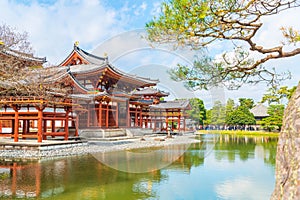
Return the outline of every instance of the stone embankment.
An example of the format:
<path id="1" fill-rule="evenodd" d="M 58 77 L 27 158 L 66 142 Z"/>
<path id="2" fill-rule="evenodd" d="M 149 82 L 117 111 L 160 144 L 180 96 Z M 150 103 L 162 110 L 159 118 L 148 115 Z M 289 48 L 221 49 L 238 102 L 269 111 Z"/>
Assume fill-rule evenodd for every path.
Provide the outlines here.
<path id="1" fill-rule="evenodd" d="M 56 145 L 49 147 L 43 146 L 36 148 L 4 148 L 0 149 L 0 158 L 5 159 L 31 159 L 33 160 L 47 158 L 52 158 L 70 156 L 74 156 L 91 154 L 100 152 L 119 151 L 131 149 L 144 148 L 156 147 L 172 145 L 181 144 L 188 144 L 197 143 L 200 141 L 196 139 L 194 134 L 186 134 L 188 135 L 174 136 L 171 138 L 166 138 L 166 136 L 147 136 L 129 139 L 122 140 L 104 141 L 98 140 L 100 141 L 85 141 L 81 143 L 66 145 Z"/>

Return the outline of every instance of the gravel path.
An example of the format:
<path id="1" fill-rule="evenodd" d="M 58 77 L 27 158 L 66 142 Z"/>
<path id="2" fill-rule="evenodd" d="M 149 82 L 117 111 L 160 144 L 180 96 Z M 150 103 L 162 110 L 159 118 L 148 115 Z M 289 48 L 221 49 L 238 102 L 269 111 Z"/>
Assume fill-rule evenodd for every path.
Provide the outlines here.
<path id="1" fill-rule="evenodd" d="M 5 150 L 0 150 L 0 159 L 12 159 L 16 160 L 21 159 L 30 159 L 34 160 L 41 159 L 48 159 L 60 157 L 84 155 L 102 152 L 120 151 L 125 150 L 142 148 L 159 147 L 171 145 L 182 144 L 188 144 L 197 143 L 200 141 L 195 139 L 195 134 L 188 134 L 186 135 L 178 136 L 174 136 L 171 138 L 167 138 L 164 136 L 145 136 L 141 138 L 113 141 L 91 141 L 87 142 L 74 146 L 66 148 L 60 148 L 48 150 L 21 150 L 17 149 Z"/>

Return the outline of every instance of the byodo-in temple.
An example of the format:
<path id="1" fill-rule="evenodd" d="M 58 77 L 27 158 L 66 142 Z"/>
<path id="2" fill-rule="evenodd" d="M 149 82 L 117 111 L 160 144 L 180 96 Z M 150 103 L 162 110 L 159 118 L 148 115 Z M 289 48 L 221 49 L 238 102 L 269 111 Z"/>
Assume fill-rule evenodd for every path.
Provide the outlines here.
<path id="1" fill-rule="evenodd" d="M 74 44 L 73 50 L 59 66 L 51 67 L 53 76 L 46 77 L 44 82 L 57 82 L 66 87 L 70 87 L 71 89 L 68 94 L 54 94 L 52 99 L 46 99 L 35 96 L 9 96 L 1 93 L 0 108 L 0 137 L 12 137 L 16 143 L 19 139 L 36 138 L 39 143 L 48 138 L 61 137 L 67 140 L 71 137 L 76 137 L 80 136 L 79 130 L 90 130 L 94 131 L 99 130 L 103 131 L 123 129 L 145 129 L 155 132 L 165 132 L 169 130 L 176 132 L 182 132 L 187 130 L 185 121 L 187 117 L 186 110 L 191 108 L 187 100 L 167 101 L 162 101 L 163 97 L 170 95 L 155 88 L 159 81 L 126 73 L 122 71 L 110 64 L 107 56 L 101 57 L 91 54 L 78 47 L 78 44 Z M 46 61 L 45 58 L 36 58 L 30 55 L 20 53 L 0 45 L 0 56 L 2 60 L 8 57 L 18 60 L 24 60 L 24 67 L 41 65 Z M 42 69 L 40 73 L 48 73 Z"/>

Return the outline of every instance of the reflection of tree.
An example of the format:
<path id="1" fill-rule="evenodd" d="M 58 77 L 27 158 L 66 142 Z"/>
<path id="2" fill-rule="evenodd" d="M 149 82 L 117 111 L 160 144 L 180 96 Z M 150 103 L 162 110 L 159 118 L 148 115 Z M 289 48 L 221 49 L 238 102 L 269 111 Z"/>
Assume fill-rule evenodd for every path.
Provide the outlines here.
<path id="1" fill-rule="evenodd" d="M 268 164 L 275 165 L 277 138 L 267 137 L 258 137 L 227 135 L 220 135 L 219 141 L 215 146 L 215 158 L 218 160 L 227 159 L 232 162 L 235 161 L 237 155 L 239 156 L 240 160 L 245 161 L 250 158 L 254 158 L 255 153 L 255 149 L 258 145 L 262 146 L 263 150 L 263 154 L 265 163 Z"/>
<path id="2" fill-rule="evenodd" d="M 198 142 L 200 143 L 195 143 L 191 144 L 187 151 L 178 159 L 172 163 L 173 164 L 168 167 L 174 169 L 179 169 L 187 171 L 190 171 L 191 167 L 196 167 L 204 164 L 205 150 L 205 146 L 203 142 Z"/>
<path id="3" fill-rule="evenodd" d="M 264 162 L 269 165 L 274 167 L 276 162 L 276 152 L 277 146 L 276 148 L 277 143 L 277 139 L 273 139 L 275 138 L 272 139 L 268 142 L 263 143 L 261 144 L 265 150 L 268 150 L 269 154 L 264 156 Z"/>

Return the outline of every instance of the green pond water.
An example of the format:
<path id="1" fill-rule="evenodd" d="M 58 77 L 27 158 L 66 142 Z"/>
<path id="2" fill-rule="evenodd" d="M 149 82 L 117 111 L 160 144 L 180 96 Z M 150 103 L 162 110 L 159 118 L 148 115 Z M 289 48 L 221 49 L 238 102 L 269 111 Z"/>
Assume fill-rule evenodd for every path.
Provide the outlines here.
<path id="1" fill-rule="evenodd" d="M 35 162 L 28 162 L 0 161 L 0 199 L 57 199 L 61 200 L 94 199 L 194 199 L 202 199 L 206 200 L 213 199 L 244 200 L 251 199 L 255 200 L 264 199 L 269 199 L 275 185 L 275 163 L 277 138 L 261 137 L 242 137 L 226 135 L 201 135 L 198 143 L 189 146 L 183 145 L 176 145 L 165 148 L 148 148 L 137 150 L 129 150 L 121 152 L 74 157 Z"/>

